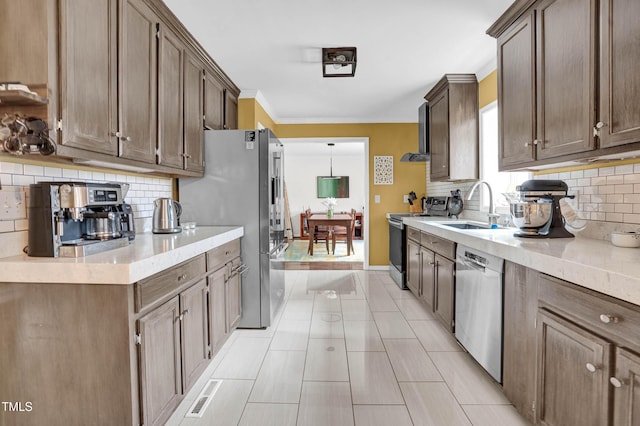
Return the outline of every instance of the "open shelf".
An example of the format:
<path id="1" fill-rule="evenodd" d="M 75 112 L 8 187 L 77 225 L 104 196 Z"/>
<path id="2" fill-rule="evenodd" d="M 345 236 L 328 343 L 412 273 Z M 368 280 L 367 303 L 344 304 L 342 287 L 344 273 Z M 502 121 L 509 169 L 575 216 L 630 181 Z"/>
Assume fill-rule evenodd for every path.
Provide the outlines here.
<path id="1" fill-rule="evenodd" d="M 42 97 L 36 94 L 20 90 L 0 90 L 0 105 L 17 106 L 44 105 L 48 103 L 48 99 Z"/>

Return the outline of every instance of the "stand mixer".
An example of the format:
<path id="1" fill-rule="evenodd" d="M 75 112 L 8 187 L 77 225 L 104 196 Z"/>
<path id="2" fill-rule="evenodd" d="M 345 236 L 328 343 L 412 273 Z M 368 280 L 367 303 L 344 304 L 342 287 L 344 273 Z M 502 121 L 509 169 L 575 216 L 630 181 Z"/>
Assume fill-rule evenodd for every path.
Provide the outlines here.
<path id="1" fill-rule="evenodd" d="M 519 198 L 511 198 L 510 203 L 510 209 L 513 222 L 520 230 L 513 235 L 518 237 L 539 238 L 574 238 L 572 234 L 565 229 L 565 221 L 562 214 L 559 201 L 564 198 L 575 198 L 568 195 L 568 187 L 566 183 L 560 180 L 527 180 L 516 188 L 519 193 Z"/>

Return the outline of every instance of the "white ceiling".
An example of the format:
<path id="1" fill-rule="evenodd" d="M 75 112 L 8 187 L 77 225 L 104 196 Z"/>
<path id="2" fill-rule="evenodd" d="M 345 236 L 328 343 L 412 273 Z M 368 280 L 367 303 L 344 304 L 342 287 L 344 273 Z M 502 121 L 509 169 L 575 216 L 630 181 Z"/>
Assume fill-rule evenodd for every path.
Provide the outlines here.
<path id="1" fill-rule="evenodd" d="M 164 0 L 169 7 L 242 91 L 241 97 L 257 97 L 274 120 L 282 123 L 417 122 L 417 109 L 427 91 L 446 73 L 476 73 L 481 78 L 495 68 L 496 42 L 484 32 L 508 7 L 514 0 L 322 0 Z M 358 59 L 355 78 L 322 78 L 321 47 L 356 46 Z"/>

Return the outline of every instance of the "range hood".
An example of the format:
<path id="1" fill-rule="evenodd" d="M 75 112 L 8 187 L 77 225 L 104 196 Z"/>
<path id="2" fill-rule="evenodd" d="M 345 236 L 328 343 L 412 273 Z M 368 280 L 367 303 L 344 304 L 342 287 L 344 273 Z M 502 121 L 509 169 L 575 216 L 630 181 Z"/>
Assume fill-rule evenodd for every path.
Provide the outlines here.
<path id="1" fill-rule="evenodd" d="M 402 162 L 424 162 L 430 160 L 429 146 L 428 112 L 428 103 L 426 102 L 419 107 L 418 122 L 419 127 L 418 138 L 418 152 L 410 152 L 403 155 L 400 160 Z"/>

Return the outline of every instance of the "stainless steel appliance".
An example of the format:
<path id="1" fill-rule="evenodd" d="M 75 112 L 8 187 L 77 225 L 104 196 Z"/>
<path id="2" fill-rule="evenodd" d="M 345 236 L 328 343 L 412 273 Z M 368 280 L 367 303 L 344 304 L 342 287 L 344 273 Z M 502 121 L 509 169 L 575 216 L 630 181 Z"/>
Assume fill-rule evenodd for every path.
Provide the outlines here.
<path id="1" fill-rule="evenodd" d="M 403 217 L 420 216 L 448 216 L 448 201 L 449 197 L 443 196 L 439 197 L 427 197 L 424 201 L 425 212 L 421 213 L 391 213 L 387 215 L 389 226 L 389 268 L 390 276 L 399 287 L 403 289 L 407 289 L 406 280 L 406 232 L 404 228 L 403 221 Z"/>
<path id="2" fill-rule="evenodd" d="M 161 234 L 182 232 L 179 224 L 179 220 L 182 213 L 182 207 L 180 203 L 170 198 L 159 198 L 154 201 L 153 223 L 152 232 Z"/>
<path id="3" fill-rule="evenodd" d="M 80 257 L 111 249 L 125 246 L 135 238 L 134 216 L 130 205 L 124 203 L 124 196 L 129 185 L 112 183 L 52 182 L 42 182 L 30 185 L 28 243 L 27 252 L 29 256 L 40 257 Z"/>
<path id="4" fill-rule="evenodd" d="M 205 131 L 205 175 L 201 179 L 179 179 L 179 194 L 183 209 L 183 219 L 205 225 L 243 225 L 244 231 L 241 246 L 241 256 L 248 269 L 242 281 L 242 317 L 238 326 L 246 328 L 262 328 L 270 325 L 284 298 L 284 252 L 287 246 L 284 240 L 284 226 L 283 169 L 283 146 L 270 130 L 239 130 Z"/>
<path id="5" fill-rule="evenodd" d="M 571 238 L 575 236 L 565 229 L 565 221 L 560 208 L 560 200 L 564 198 L 574 198 L 568 195 L 568 187 L 566 183 L 560 180 L 527 180 L 516 188 L 519 193 L 519 197 L 510 197 L 510 209 L 513 222 L 520 230 L 513 235 L 520 237 L 549 238 Z"/>
<path id="6" fill-rule="evenodd" d="M 400 162 L 424 162 L 430 159 L 429 127 L 429 121 L 428 117 L 429 113 L 428 103 L 424 102 L 418 109 L 418 153 L 405 153 L 401 158 Z"/>
<path id="7" fill-rule="evenodd" d="M 491 376 L 501 383 L 502 375 L 502 353 L 503 341 L 502 337 L 503 307 L 503 282 L 504 260 L 495 256 L 458 244 L 456 252 L 455 326 L 455 336 L 462 345 Z"/>

